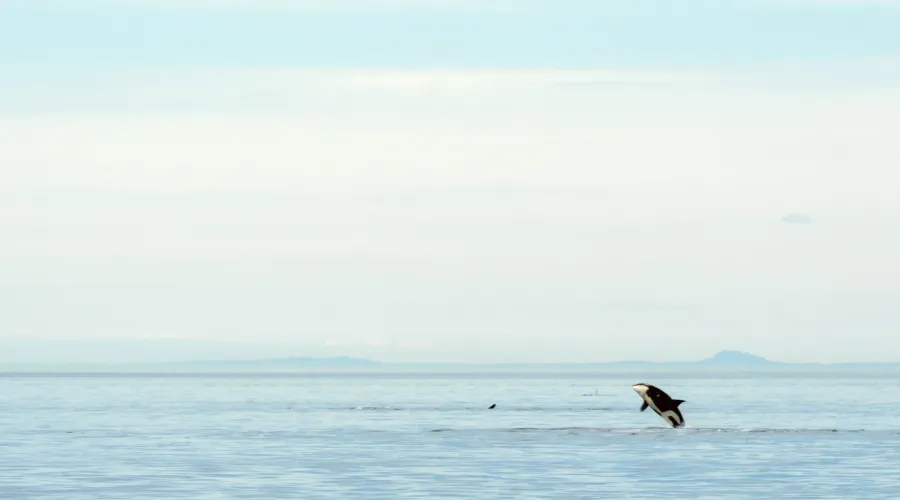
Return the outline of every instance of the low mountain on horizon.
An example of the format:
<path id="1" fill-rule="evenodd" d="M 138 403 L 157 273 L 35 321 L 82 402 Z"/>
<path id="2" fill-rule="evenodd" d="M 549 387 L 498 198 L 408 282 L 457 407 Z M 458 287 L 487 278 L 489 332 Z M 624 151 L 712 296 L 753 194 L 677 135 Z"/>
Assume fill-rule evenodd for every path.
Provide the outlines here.
<path id="1" fill-rule="evenodd" d="M 122 370 L 129 371 L 141 370 L 210 371 L 227 370 L 252 371 L 257 370 L 270 371 L 274 370 L 343 369 L 375 368 L 385 365 L 381 362 L 369 359 L 344 356 L 335 357 L 284 357 L 274 358 L 202 360 L 114 362 L 20 363 L 0 363 L 0 370 L 22 370 L 29 371 L 36 370 L 65 371 L 69 370 L 80 371 L 94 371 Z"/>
<path id="2" fill-rule="evenodd" d="M 718 365 L 748 365 L 769 364 L 778 363 L 750 353 L 733 350 L 723 350 L 710 357 L 699 362 L 703 364 Z"/>
<path id="3" fill-rule="evenodd" d="M 335 357 L 292 357 L 232 360 L 190 361 L 166 364 L 181 365 L 189 364 L 201 366 L 222 365 L 237 367 L 295 368 L 300 367 L 366 367 L 383 365 L 380 361 L 362 358 L 356 358 L 345 356 Z"/>
<path id="4" fill-rule="evenodd" d="M 723 350 L 706 359 L 689 361 L 659 361 L 637 360 L 606 362 L 594 362 L 588 364 L 599 366 L 626 366 L 630 365 L 641 366 L 674 366 L 697 365 L 730 366 L 758 365 L 769 364 L 786 364 L 781 362 L 771 361 L 760 356 L 745 352 L 733 350 Z"/>
<path id="5" fill-rule="evenodd" d="M 705 359 L 689 361 L 662 361 L 632 360 L 578 363 L 527 363 L 505 362 L 494 363 L 414 362 L 390 362 L 345 356 L 327 357 L 301 357 L 295 356 L 277 357 L 205 359 L 170 361 L 115 362 L 17 363 L 0 363 L 0 371 L 19 370 L 31 371 L 38 370 L 63 371 L 68 370 L 83 371 L 134 370 L 217 371 L 279 371 L 345 369 L 349 370 L 370 369 L 476 369 L 576 369 L 580 367 L 676 367 L 731 366 L 735 367 L 762 366 L 833 366 L 837 367 L 874 366 L 900 366 L 900 363 L 797 363 L 774 361 L 746 352 L 734 350 L 722 350 Z"/>

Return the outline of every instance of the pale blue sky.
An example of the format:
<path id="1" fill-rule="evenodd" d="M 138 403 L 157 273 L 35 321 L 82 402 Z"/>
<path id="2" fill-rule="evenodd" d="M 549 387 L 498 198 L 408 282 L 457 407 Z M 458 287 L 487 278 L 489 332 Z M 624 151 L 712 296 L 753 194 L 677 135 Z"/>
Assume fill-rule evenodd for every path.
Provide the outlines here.
<path id="1" fill-rule="evenodd" d="M 900 2 L 788 0 L 607 2 L 603 1 L 289 0 L 0 0 L 0 340 L 172 338 L 233 343 L 209 349 L 209 355 L 353 355 L 400 361 L 569 361 L 702 358 L 719 349 L 744 349 L 775 359 L 802 361 L 895 360 L 900 348 L 900 196 L 900 140 Z M 114 351 L 33 348 L 0 349 L 0 361 L 116 358 Z M 783 216 L 808 213 L 812 224 L 788 224 Z M 169 357 L 199 356 L 198 351 L 172 347 Z"/>
<path id="2" fill-rule="evenodd" d="M 516 68 L 526 67 L 733 68 L 776 61 L 810 61 L 897 55 L 900 45 L 896 31 L 900 5 L 891 1 L 741 0 L 612 2 L 603 0 L 405 1 L 242 0 L 238 1 L 159 0 L 121 1 L 7 0 L 1 3 L 0 40 L 4 48 L 0 60 L 5 63 L 61 63 L 65 64 L 282 66 L 451 67 Z"/>

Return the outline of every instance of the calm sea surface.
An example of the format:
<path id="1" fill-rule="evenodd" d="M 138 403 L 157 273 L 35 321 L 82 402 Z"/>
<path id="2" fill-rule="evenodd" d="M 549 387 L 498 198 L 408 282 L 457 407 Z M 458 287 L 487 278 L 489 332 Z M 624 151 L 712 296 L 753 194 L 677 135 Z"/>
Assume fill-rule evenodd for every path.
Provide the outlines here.
<path id="1" fill-rule="evenodd" d="M 883 369 L 863 371 L 610 371 L 555 373 L 430 373 L 210 375 L 44 375 L 0 374 L 0 499 L 395 499 L 399 498 L 548 499 L 688 498 L 693 499 L 771 498 L 900 499 L 900 370 Z M 682 407 L 688 427 L 670 430 L 653 411 L 639 412 L 641 400 L 629 387 L 638 381 L 654 384 L 686 402 Z"/>

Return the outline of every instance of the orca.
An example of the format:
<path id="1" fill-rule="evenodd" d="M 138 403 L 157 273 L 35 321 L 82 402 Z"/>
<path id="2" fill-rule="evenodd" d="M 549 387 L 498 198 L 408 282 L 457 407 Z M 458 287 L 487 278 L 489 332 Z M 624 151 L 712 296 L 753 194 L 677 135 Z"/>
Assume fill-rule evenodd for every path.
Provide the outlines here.
<path id="1" fill-rule="evenodd" d="M 489 409 L 494 409 L 496 407 L 496 403 L 492 404 L 489 407 Z"/>
<path id="2" fill-rule="evenodd" d="M 684 400 L 673 399 L 664 391 L 650 384 L 639 383 L 632 386 L 632 389 L 642 398 L 643 402 L 640 408 L 641 413 L 650 407 L 672 427 L 676 428 L 684 426 L 684 418 L 679 409 L 679 405 L 685 402 Z"/>

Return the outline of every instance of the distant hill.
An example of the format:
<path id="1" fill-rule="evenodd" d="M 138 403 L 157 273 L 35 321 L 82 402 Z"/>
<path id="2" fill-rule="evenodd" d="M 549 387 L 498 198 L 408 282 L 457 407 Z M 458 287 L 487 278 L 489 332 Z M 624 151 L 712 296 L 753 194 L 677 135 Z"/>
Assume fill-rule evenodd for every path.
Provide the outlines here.
<path id="1" fill-rule="evenodd" d="M 616 366 L 653 367 L 716 366 L 729 366 L 740 367 L 761 366 L 802 368 L 803 367 L 861 368 L 870 367 L 899 367 L 900 363 L 882 362 L 854 362 L 832 363 L 796 363 L 776 361 L 772 361 L 760 356 L 745 352 L 730 350 L 723 350 L 708 358 L 698 361 L 666 361 L 662 362 L 644 361 L 627 361 L 590 363 L 594 366 Z"/>
<path id="2" fill-rule="evenodd" d="M 372 368 L 382 366 L 381 362 L 367 359 L 342 356 L 317 358 L 313 357 L 292 357 L 243 360 L 209 360 L 158 362 L 106 363 L 54 363 L 50 364 L 24 363 L 7 363 L 0 367 L 2 369 L 17 371 L 21 370 L 28 371 L 44 370 L 55 371 L 121 371 L 173 371 L 177 372 L 186 371 L 283 371 L 304 370 Z"/>
<path id="3" fill-rule="evenodd" d="M 378 361 L 361 358 L 355 358 L 343 356 L 337 357 L 320 358 L 310 357 L 293 357 L 245 360 L 201 361 L 192 361 L 176 363 L 167 363 L 173 365 L 214 366 L 248 367 L 283 368 L 326 367 L 352 367 L 377 366 L 383 364 Z"/>
<path id="4" fill-rule="evenodd" d="M 697 361 L 652 361 L 640 360 L 608 362 L 596 362 L 588 364 L 595 366 L 697 366 L 704 365 L 727 366 L 762 365 L 775 364 L 782 365 L 787 363 L 770 361 L 762 357 L 749 353 L 731 350 L 724 350 L 713 355 L 712 357 Z"/>
<path id="5" fill-rule="evenodd" d="M 754 355 L 749 353 L 731 350 L 725 350 L 717 353 L 713 356 L 699 362 L 700 363 L 710 365 L 749 365 L 772 364 L 782 364 L 782 363 L 770 361 L 760 356 Z"/>
<path id="6" fill-rule="evenodd" d="M 220 372 L 273 372 L 347 370 L 388 370 L 419 371 L 437 370 L 466 371 L 477 370 L 498 371 L 520 370 L 525 371 L 568 370 L 590 368 L 663 368 L 690 367 L 753 367 L 770 366 L 798 368 L 809 367 L 859 368 L 880 366 L 897 367 L 900 363 L 792 363 L 772 361 L 750 353 L 732 350 L 723 350 L 708 358 L 696 361 L 674 361 L 660 362 L 635 360 L 631 361 L 576 363 L 518 363 L 514 362 L 484 363 L 386 363 L 369 359 L 343 356 L 335 357 L 291 357 L 248 359 L 153 362 L 87 363 L 0 363 L 0 371 L 13 372 Z"/>

